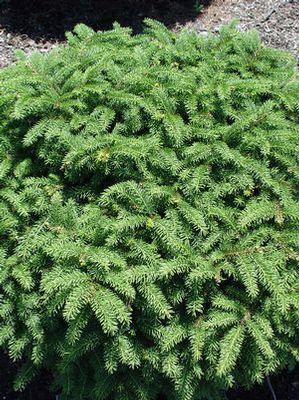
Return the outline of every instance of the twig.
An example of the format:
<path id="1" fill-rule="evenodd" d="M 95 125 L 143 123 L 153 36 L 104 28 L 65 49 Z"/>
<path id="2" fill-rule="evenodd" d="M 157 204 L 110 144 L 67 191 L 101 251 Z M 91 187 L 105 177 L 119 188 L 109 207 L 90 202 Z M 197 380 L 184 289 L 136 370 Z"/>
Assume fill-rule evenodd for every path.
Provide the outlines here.
<path id="1" fill-rule="evenodd" d="M 272 15 L 273 14 L 282 6 L 287 5 L 285 4 L 291 3 L 294 1 L 292 0 L 285 0 L 276 7 L 278 8 L 275 8 L 271 9 L 269 13 L 263 18 L 261 22 L 263 23 L 269 20 Z"/>
<path id="2" fill-rule="evenodd" d="M 267 383 L 273 398 L 273 400 L 277 400 L 277 398 L 274 390 L 269 377 L 267 375 L 266 379 Z"/>
<path id="3" fill-rule="evenodd" d="M 273 8 L 266 16 L 261 22 L 263 23 L 270 19 L 270 17 L 278 10 L 275 8 Z"/>

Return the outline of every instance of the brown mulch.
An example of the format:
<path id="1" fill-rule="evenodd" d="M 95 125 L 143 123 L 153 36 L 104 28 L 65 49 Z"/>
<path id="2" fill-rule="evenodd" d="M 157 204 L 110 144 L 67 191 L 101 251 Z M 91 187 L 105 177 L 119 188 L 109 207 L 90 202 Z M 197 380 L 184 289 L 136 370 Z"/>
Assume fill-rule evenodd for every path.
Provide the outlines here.
<path id="1" fill-rule="evenodd" d="M 121 25 L 133 27 L 134 32 L 141 32 L 144 18 L 148 17 L 159 20 L 171 27 L 178 23 L 182 25 L 191 20 L 195 20 L 197 16 L 195 5 L 196 0 L 0 0 L 0 68 L 8 65 L 15 60 L 14 52 L 18 47 L 28 53 L 36 50 L 44 52 L 49 50 L 64 40 L 65 31 L 72 30 L 77 23 L 84 23 L 99 31 L 111 28 L 113 23 L 117 20 Z M 211 0 L 199 0 L 203 4 L 208 5 Z"/>
<path id="2" fill-rule="evenodd" d="M 185 26 L 192 28 L 204 34 L 210 31 L 217 32 L 221 25 L 230 21 L 235 18 L 239 20 L 239 28 L 244 30 L 254 28 L 258 30 L 263 40 L 267 45 L 291 51 L 299 61 L 299 0 L 62 0 L 0 0 L 0 68 L 8 65 L 15 60 L 14 49 L 21 49 L 28 53 L 37 50 L 45 53 L 64 40 L 64 32 L 72 29 L 76 23 L 83 22 L 97 30 L 111 28 L 113 22 L 117 21 L 126 26 L 131 26 L 135 32 L 140 32 L 142 28 L 142 22 L 145 17 L 156 19 L 175 29 Z M 196 5 L 203 4 L 203 13 Z"/>
<path id="3" fill-rule="evenodd" d="M 293 53 L 299 62 L 299 0 L 215 0 L 211 6 L 205 9 L 203 14 L 194 21 L 187 23 L 190 28 L 193 28 L 199 32 L 217 32 L 220 26 L 234 19 L 238 19 L 238 26 L 241 30 L 254 29 L 258 30 L 264 43 L 270 46 L 287 50 Z"/>

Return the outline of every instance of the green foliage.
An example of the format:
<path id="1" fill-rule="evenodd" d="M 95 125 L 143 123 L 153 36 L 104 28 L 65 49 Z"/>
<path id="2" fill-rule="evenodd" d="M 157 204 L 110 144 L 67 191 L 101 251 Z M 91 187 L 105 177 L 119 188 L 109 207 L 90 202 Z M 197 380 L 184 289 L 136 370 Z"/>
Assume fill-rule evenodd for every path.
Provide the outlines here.
<path id="1" fill-rule="evenodd" d="M 198 14 L 200 14 L 203 10 L 204 6 L 203 5 L 200 1 L 201 0 L 195 0 L 194 7 L 194 11 Z"/>
<path id="2" fill-rule="evenodd" d="M 298 186 L 299 182 L 298 77 L 294 61 L 287 54 L 264 47 L 256 33 L 238 33 L 233 26 L 222 28 L 219 36 L 201 37 L 187 30 L 175 35 L 157 22 L 146 21 L 147 29 L 143 35 L 132 36 L 130 31 L 117 25 L 110 31 L 96 33 L 81 24 L 67 35 L 68 43 L 46 55 L 35 54 L 0 72 L 0 214 L 0 342 L 13 359 L 26 361 L 15 386 L 21 390 L 42 366 L 52 370 L 65 399 L 154 400 L 160 393 L 173 400 L 218 399 L 225 389 L 234 385 L 250 385 L 298 360 L 298 301 L 299 219 Z"/>

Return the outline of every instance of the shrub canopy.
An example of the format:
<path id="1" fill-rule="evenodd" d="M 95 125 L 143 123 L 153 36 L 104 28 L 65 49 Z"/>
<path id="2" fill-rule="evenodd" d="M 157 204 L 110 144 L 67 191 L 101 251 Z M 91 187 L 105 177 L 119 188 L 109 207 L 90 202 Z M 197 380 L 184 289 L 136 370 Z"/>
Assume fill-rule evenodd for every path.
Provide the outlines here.
<path id="1" fill-rule="evenodd" d="M 22 358 L 24 363 L 15 387 L 21 389 L 40 368 L 46 367 L 54 373 L 57 387 L 62 387 L 64 399 L 152 400 L 162 393 L 170 400 L 214 399 L 221 398 L 221 391 L 233 385 L 249 385 L 298 360 L 298 294 L 299 226 L 298 185 L 299 181 L 298 78 L 294 60 L 286 53 L 263 47 L 256 32 L 240 33 L 232 26 L 223 28 L 218 36 L 202 37 L 193 32 L 173 33 L 157 22 L 148 21 L 145 33 L 136 36 L 117 25 L 110 31 L 96 33 L 84 25 L 78 25 L 66 44 L 46 55 L 35 54 L 0 72 L 0 236 L 0 342 L 14 360 Z"/>

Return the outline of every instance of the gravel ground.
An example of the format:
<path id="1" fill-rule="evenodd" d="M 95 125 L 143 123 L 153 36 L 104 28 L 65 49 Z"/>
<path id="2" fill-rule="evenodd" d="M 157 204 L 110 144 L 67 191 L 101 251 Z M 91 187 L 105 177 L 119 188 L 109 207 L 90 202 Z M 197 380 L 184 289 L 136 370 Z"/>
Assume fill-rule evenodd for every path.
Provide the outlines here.
<path id="1" fill-rule="evenodd" d="M 199 32 L 217 31 L 222 24 L 226 23 L 235 18 L 239 21 L 238 25 L 241 30 L 245 30 L 254 28 L 258 30 L 264 42 L 269 46 L 288 50 L 292 52 L 299 62 L 299 0 L 216 0 L 212 5 L 205 10 L 201 16 L 194 21 L 187 23 L 187 26 L 194 28 Z"/>
<path id="2" fill-rule="evenodd" d="M 76 23 L 81 22 L 87 23 L 96 29 L 108 29 L 114 20 L 118 20 L 121 24 L 132 26 L 136 32 L 141 30 L 142 20 L 146 17 L 157 18 L 176 30 L 185 25 L 202 33 L 210 31 L 217 32 L 221 25 L 230 21 L 235 17 L 239 22 L 239 28 L 243 30 L 254 28 L 259 31 L 263 40 L 267 45 L 292 51 L 299 63 L 299 0 L 212 0 L 201 0 L 206 6 L 202 12 L 196 14 L 194 5 L 197 0 L 63 0 L 4 0 L 0 1 L 0 68 L 8 65 L 16 59 L 14 53 L 16 49 L 23 49 L 27 54 L 35 50 L 46 52 L 64 40 L 64 32 L 73 28 Z"/>
<path id="3" fill-rule="evenodd" d="M 31 53 L 36 50 L 43 52 L 47 52 L 56 45 L 56 41 L 38 40 L 34 40 L 29 37 L 25 34 L 13 34 L 8 32 L 4 29 L 2 29 L 0 24 L 0 68 L 4 67 L 15 61 L 15 50 L 21 49 L 27 53 Z"/>
<path id="4" fill-rule="evenodd" d="M 27 53 L 37 50 L 44 52 L 48 51 L 64 39 L 65 31 L 72 30 L 77 23 L 84 23 L 99 31 L 111 28 L 114 21 L 118 21 L 122 26 L 131 26 L 135 32 L 141 32 L 144 18 L 148 17 L 159 20 L 173 27 L 178 21 L 182 25 L 188 21 L 193 20 L 197 17 L 194 6 L 196 0 L 68 0 L 0 0 L 0 67 L 4 67 L 15 60 L 14 49 L 22 49 Z M 199 0 L 203 4 L 208 4 L 212 0 Z"/>

